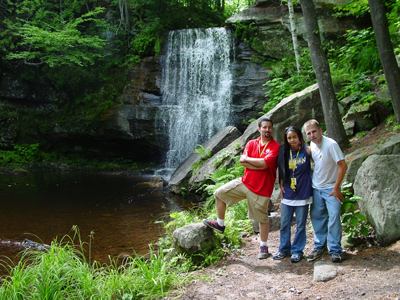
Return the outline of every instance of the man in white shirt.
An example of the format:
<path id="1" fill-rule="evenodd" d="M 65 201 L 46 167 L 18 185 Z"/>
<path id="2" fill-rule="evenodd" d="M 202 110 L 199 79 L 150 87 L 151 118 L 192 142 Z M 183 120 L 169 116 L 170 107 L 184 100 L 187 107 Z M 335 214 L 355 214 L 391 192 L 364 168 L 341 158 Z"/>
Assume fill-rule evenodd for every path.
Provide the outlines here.
<path id="1" fill-rule="evenodd" d="M 314 248 L 308 258 L 309 262 L 319 259 L 322 255 L 325 248 L 327 245 L 332 262 L 342 262 L 342 249 L 341 244 L 342 230 L 340 217 L 341 209 L 341 205 L 344 198 L 340 190 L 341 184 L 347 169 L 347 165 L 344 159 L 344 155 L 336 141 L 323 135 L 319 122 L 313 119 L 306 122 L 303 127 L 307 137 L 310 141 L 311 152 L 314 163 L 314 170 L 312 179 L 313 193 L 313 203 L 310 211 L 311 219 L 314 231 Z"/>

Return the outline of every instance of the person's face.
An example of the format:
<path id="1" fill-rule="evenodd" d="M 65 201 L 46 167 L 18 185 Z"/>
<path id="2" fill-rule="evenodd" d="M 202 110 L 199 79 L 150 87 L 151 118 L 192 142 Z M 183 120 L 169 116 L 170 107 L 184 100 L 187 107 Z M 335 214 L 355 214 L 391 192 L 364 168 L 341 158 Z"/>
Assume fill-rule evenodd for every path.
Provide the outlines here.
<path id="1" fill-rule="evenodd" d="M 305 132 L 308 139 L 308 140 L 313 142 L 317 144 L 321 144 L 322 140 L 322 129 L 314 125 L 310 125 L 306 127 L 305 128 Z"/>
<path id="2" fill-rule="evenodd" d="M 259 130 L 261 136 L 266 138 L 269 139 L 272 137 L 273 126 L 271 122 L 265 121 L 263 121 L 258 129 L 258 132 Z"/>
<path id="3" fill-rule="evenodd" d="M 301 144 L 300 138 L 299 137 L 296 132 L 292 131 L 289 131 L 286 136 L 288 143 L 292 149 L 296 150 L 300 148 Z"/>

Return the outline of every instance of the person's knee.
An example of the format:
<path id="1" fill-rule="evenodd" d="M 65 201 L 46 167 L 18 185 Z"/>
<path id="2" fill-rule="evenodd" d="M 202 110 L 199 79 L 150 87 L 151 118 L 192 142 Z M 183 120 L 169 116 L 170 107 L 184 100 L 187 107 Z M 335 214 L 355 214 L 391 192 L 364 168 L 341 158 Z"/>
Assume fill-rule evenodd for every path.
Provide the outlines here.
<path id="1" fill-rule="evenodd" d="M 223 189 L 220 188 L 218 189 L 214 192 L 214 196 L 216 200 L 216 201 L 225 202 L 221 199 L 223 199 L 225 193 Z"/>

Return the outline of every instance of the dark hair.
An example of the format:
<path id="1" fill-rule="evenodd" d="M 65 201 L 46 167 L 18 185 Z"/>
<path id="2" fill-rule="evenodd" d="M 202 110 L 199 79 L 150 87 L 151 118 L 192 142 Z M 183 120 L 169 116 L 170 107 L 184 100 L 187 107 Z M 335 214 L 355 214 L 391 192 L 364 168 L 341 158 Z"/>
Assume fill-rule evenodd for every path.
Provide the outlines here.
<path id="1" fill-rule="evenodd" d="M 301 144 L 300 147 L 301 149 L 305 144 L 305 142 L 302 133 L 300 129 L 294 126 L 289 126 L 285 128 L 283 139 L 284 141 L 284 158 L 285 174 L 289 174 L 290 173 L 286 173 L 288 169 L 289 153 L 291 150 L 291 148 L 288 142 L 287 137 L 288 133 L 291 132 L 295 132 L 297 135 L 299 139 Z M 289 177 L 285 175 L 284 181 L 288 182 L 289 178 Z"/>
<path id="2" fill-rule="evenodd" d="M 260 119 L 259 118 L 258 124 L 258 128 L 261 128 L 262 123 L 265 122 L 270 122 L 273 126 L 273 123 L 271 119 L 264 117 Z"/>
<path id="3" fill-rule="evenodd" d="M 291 131 L 296 133 L 300 141 L 302 147 L 305 143 L 302 133 L 300 129 L 294 126 L 289 126 L 285 128 L 284 135 L 283 137 L 285 149 L 290 150 L 290 146 L 287 140 L 287 136 L 290 131 L 291 133 Z"/>

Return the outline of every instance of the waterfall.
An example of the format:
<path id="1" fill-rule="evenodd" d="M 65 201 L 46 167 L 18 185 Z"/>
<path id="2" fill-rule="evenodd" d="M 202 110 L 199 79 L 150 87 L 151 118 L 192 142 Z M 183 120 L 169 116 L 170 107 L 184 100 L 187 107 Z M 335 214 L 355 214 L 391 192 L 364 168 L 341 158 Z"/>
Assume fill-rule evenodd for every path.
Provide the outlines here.
<path id="1" fill-rule="evenodd" d="M 192 29 L 172 31 L 168 35 L 167 50 L 163 70 L 161 86 L 162 96 L 162 108 L 157 118 L 159 127 L 164 127 L 169 138 L 169 149 L 166 156 L 165 168 L 174 170 L 183 160 L 189 156 L 197 145 L 203 143 L 214 135 L 219 130 L 225 127 L 228 123 L 230 116 L 231 93 L 232 77 L 230 66 L 232 54 L 232 40 L 230 32 L 223 28 L 209 28 L 205 29 Z"/>

